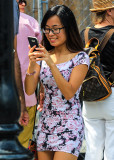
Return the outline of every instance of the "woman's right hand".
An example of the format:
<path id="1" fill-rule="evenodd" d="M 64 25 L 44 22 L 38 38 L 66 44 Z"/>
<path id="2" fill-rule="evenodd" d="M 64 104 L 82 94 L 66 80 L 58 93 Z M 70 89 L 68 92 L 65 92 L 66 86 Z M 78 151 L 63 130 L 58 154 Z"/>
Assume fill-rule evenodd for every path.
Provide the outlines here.
<path id="1" fill-rule="evenodd" d="M 29 52 L 28 57 L 29 55 L 29 62 L 36 62 L 36 58 L 37 58 L 35 54 L 35 52 L 37 52 L 36 50 L 34 53 L 34 48 L 35 50 L 36 46 L 34 46 L 31 48 L 29 45 L 29 50 L 30 48 Z"/>
<path id="2" fill-rule="evenodd" d="M 37 46 L 35 46 L 31 48 L 30 49 L 29 54 L 29 58 L 30 62 L 43 61 L 45 61 L 49 67 L 53 66 L 54 64 L 53 60 L 51 58 L 49 53 L 45 48 L 45 47 L 40 44 L 39 43 L 39 48 L 34 48 Z M 36 50 L 34 53 L 33 50 L 36 49 Z"/>

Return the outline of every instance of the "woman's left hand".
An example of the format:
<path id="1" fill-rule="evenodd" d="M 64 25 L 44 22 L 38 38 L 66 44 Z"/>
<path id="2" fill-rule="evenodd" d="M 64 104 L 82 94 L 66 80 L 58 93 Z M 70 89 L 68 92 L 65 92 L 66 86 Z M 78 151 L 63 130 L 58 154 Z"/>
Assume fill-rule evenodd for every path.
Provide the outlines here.
<path id="1" fill-rule="evenodd" d="M 51 58 L 49 53 L 45 48 L 45 47 L 40 44 L 39 43 L 39 48 L 36 48 L 36 50 L 37 50 L 34 54 L 36 58 L 36 61 L 39 61 L 44 60 L 47 64 L 49 67 L 54 64 L 54 63 Z"/>
<path id="2" fill-rule="evenodd" d="M 23 110 L 25 111 L 22 111 L 20 116 L 19 123 L 19 124 L 23 126 L 27 126 L 29 122 L 29 115 L 27 111 L 28 110 Z"/>

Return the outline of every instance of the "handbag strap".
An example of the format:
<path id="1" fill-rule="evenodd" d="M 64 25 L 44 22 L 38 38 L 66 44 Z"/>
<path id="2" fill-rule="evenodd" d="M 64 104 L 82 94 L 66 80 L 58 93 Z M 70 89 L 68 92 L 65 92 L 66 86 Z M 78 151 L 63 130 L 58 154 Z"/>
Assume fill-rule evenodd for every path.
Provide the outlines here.
<path id="1" fill-rule="evenodd" d="M 108 41 L 114 32 L 114 29 L 110 29 L 105 35 L 98 48 L 99 52 L 101 53 Z"/>
<path id="2" fill-rule="evenodd" d="M 87 27 L 85 30 L 84 34 L 85 42 L 85 46 L 89 40 L 89 31 L 90 27 Z"/>
<path id="3" fill-rule="evenodd" d="M 101 53 L 108 41 L 114 32 L 114 28 L 113 28 L 109 30 L 105 35 L 98 47 L 99 53 Z M 86 46 L 88 46 L 87 42 L 88 44 L 89 31 L 90 27 L 87 27 L 85 30 L 84 34 L 85 38 L 85 42 Z M 114 69 L 111 75 L 110 74 L 109 80 L 114 81 Z"/>
<path id="4" fill-rule="evenodd" d="M 111 29 L 107 32 L 99 45 L 98 49 L 100 53 L 101 53 L 108 41 L 114 32 L 114 29 L 113 28 Z M 84 34 L 85 40 L 85 46 L 89 40 L 89 31 L 90 27 L 87 27 L 85 30 Z"/>

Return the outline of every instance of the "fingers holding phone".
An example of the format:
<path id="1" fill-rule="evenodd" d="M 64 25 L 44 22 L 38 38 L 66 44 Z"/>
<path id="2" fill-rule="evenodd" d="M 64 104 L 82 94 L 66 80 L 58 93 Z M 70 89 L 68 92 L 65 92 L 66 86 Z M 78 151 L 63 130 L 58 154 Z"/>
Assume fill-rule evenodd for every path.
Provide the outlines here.
<path id="1" fill-rule="evenodd" d="M 46 60 L 48 55 L 47 52 L 47 51 L 43 45 L 42 47 L 41 43 L 40 45 L 36 37 L 30 37 L 29 35 L 28 40 L 31 48 L 29 54 L 29 59 L 33 61 L 35 61 Z"/>
<path id="2" fill-rule="evenodd" d="M 30 47 L 29 58 L 31 61 L 36 61 L 37 55 L 36 57 L 35 53 L 32 52 L 38 51 L 35 49 L 38 48 L 39 48 L 39 43 L 36 37 L 33 37 L 29 36 L 28 38 L 29 44 L 31 48 Z"/>

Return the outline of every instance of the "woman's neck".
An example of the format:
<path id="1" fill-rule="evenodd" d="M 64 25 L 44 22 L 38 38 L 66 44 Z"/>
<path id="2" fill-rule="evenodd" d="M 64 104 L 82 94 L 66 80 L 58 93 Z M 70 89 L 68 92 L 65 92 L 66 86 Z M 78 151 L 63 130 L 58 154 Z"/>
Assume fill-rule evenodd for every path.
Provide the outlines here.
<path id="1" fill-rule="evenodd" d="M 52 54 L 55 54 L 59 56 L 60 55 L 66 55 L 70 53 L 70 51 L 65 47 L 67 46 L 64 46 L 60 47 L 55 47 L 52 52 Z"/>

